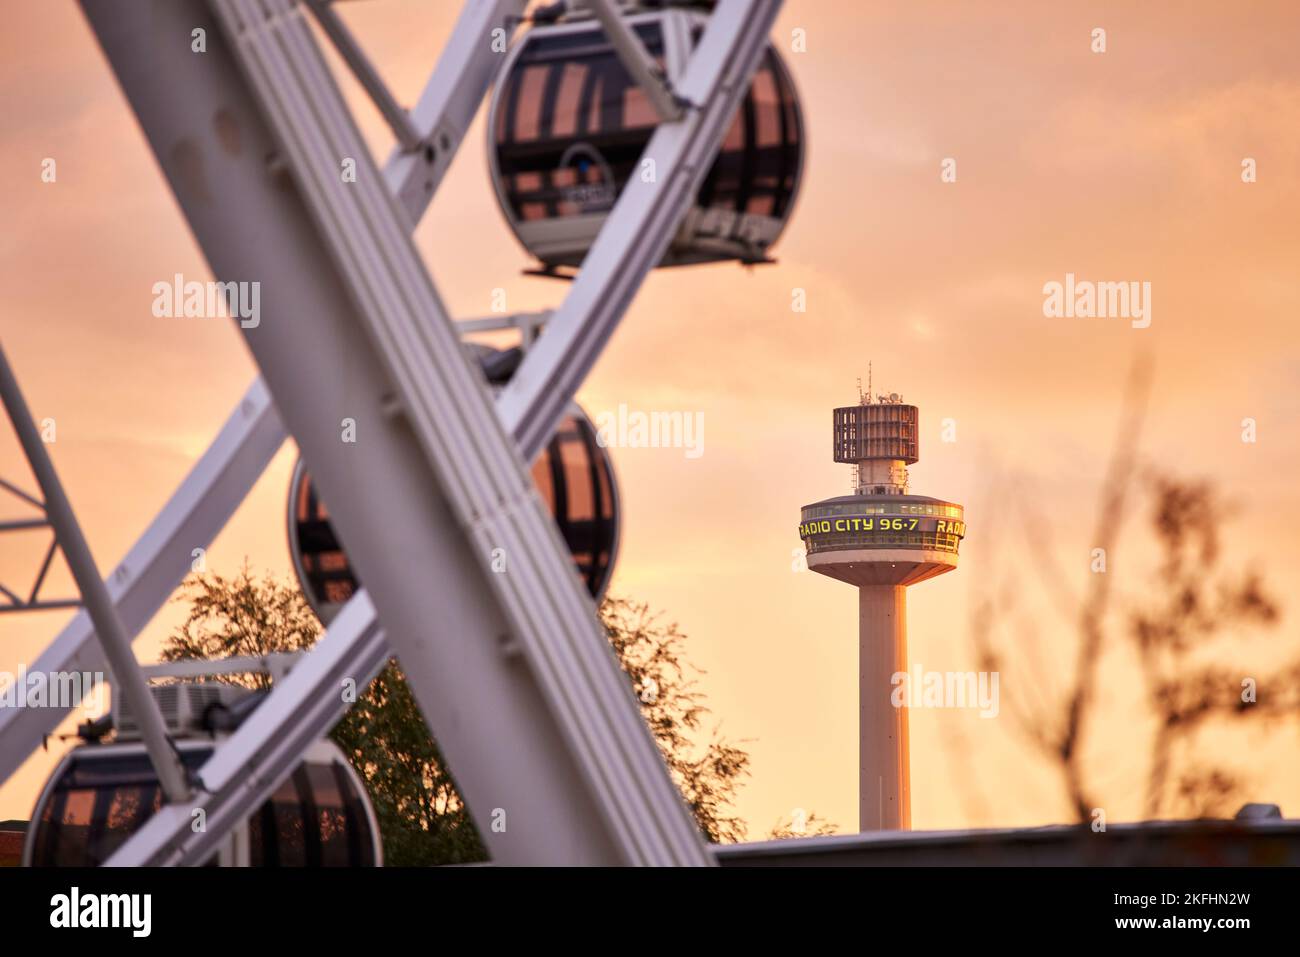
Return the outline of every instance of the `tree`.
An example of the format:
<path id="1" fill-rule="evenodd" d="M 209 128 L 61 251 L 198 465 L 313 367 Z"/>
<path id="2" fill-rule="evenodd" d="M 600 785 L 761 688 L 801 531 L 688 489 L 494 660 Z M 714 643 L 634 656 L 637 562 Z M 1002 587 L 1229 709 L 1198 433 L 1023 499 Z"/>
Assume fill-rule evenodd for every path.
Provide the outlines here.
<path id="1" fill-rule="evenodd" d="M 382 833 L 386 862 L 400 866 L 461 863 L 486 860 L 487 852 L 396 660 L 391 662 L 330 733 L 366 782 Z M 700 741 L 707 709 L 680 649 L 684 638 L 675 625 L 662 625 L 645 604 L 609 598 L 599 608 L 601 622 L 640 703 L 650 731 L 701 830 L 710 842 L 739 841 L 746 837 L 745 823 L 731 810 L 735 795 L 748 773 L 749 755 L 712 730 Z M 321 635 L 320 626 L 295 583 L 256 575 L 246 566 L 232 579 L 214 573 L 187 578 L 178 599 L 190 602 L 188 617 L 168 638 L 161 657 L 168 661 L 261 655 L 309 649 Z M 227 678 L 248 687 L 267 688 L 271 679 L 260 675 Z"/>
<path id="2" fill-rule="evenodd" d="M 619 599 L 608 599 L 600 607 L 600 620 L 641 704 L 643 715 L 673 778 L 707 839 L 715 843 L 743 841 L 747 834 L 746 823 L 729 810 L 743 778 L 748 775 L 749 757 L 745 751 L 724 741 L 714 729 L 703 746 L 697 747 L 693 740 L 708 712 L 680 654 L 684 637 L 675 624 L 662 626 L 646 605 Z"/>
<path id="3" fill-rule="evenodd" d="M 464 863 L 486 859 L 486 852 L 398 665 L 392 661 L 329 733 L 367 784 L 383 840 L 386 861 L 395 866 Z M 217 574 L 190 576 L 183 585 L 179 599 L 190 603 L 187 618 L 166 641 L 161 657 L 167 661 L 262 655 L 307 650 L 320 638 L 321 626 L 295 583 L 255 576 L 246 563 L 238 575 L 230 579 Z M 254 689 L 270 688 L 269 675 L 232 675 L 221 678 Z"/>
<path id="4" fill-rule="evenodd" d="M 1062 693 L 1052 695 L 1046 673 L 1035 666 L 1037 625 L 1023 629 L 1013 647 L 997 641 L 996 630 L 1013 628 L 1014 587 L 1000 603 L 985 597 L 975 609 L 972 639 L 983 670 L 1005 672 L 1019 668 L 1018 680 L 1002 685 L 1026 690 L 1021 696 L 1004 696 L 1003 705 L 1024 737 L 1057 769 L 1073 814 L 1080 823 L 1090 823 L 1107 798 L 1083 761 L 1084 749 L 1100 712 L 1098 693 L 1104 650 L 1113 643 L 1116 626 L 1134 652 L 1143 682 L 1142 703 L 1154 729 L 1148 743 L 1142 810 L 1148 819 L 1170 812 L 1193 816 L 1223 815 L 1244 798 L 1244 782 L 1197 745 L 1196 735 L 1215 721 L 1264 723 L 1300 714 L 1300 661 L 1266 676 L 1244 675 L 1225 660 L 1225 651 L 1239 650 L 1279 618 L 1279 609 L 1255 571 L 1223 569 L 1218 545 L 1228 512 L 1210 483 L 1138 467 L 1138 441 L 1150 378 L 1150 368 L 1140 361 L 1135 367 L 1125 405 L 1125 417 L 1112 453 L 1094 537 L 1093 563 L 1084 594 L 1077 597 L 1044 543 L 1051 525 L 1030 511 L 1024 496 L 1012 496 L 1024 515 L 1031 568 L 1075 628 L 1074 668 Z M 1144 493 L 1149 511 L 1149 529 L 1159 557 L 1136 597 L 1117 594 L 1112 586 L 1118 537 L 1131 496 Z M 1125 740 L 1140 741 L 1140 730 L 1132 727 Z M 1267 688 L 1268 694 L 1255 697 L 1255 688 Z"/>
<path id="5" fill-rule="evenodd" d="M 1156 718 L 1146 790 L 1145 815 L 1151 819 L 1170 809 L 1194 816 L 1223 815 L 1241 795 L 1243 783 L 1230 771 L 1195 747 L 1197 733 L 1214 720 L 1266 720 L 1290 713 L 1300 714 L 1296 680 L 1300 665 L 1292 665 L 1289 675 L 1244 676 L 1230 667 L 1205 660 L 1223 631 L 1275 624 L 1280 611 L 1256 571 L 1222 572 L 1220 568 L 1219 529 L 1226 510 L 1208 482 L 1188 482 L 1155 472 L 1149 479 L 1152 491 L 1152 525 L 1163 554 L 1156 585 L 1149 598 L 1129 612 L 1128 635 L 1140 661 L 1150 711 Z M 1254 692 L 1261 684 L 1268 690 L 1261 701 Z"/>
<path id="6" fill-rule="evenodd" d="M 816 814 L 800 810 L 778 820 L 769 831 L 768 840 L 800 838 L 832 835 L 838 832 L 837 826 Z"/>
<path id="7" fill-rule="evenodd" d="M 367 783 L 383 839 L 385 859 L 392 867 L 467 863 L 488 860 L 487 852 L 466 806 L 457 791 L 446 762 L 433 739 L 398 663 L 393 659 L 330 733 Z"/>
<path id="8" fill-rule="evenodd" d="M 273 653 L 303 651 L 314 645 L 321 633 L 319 622 L 297 588 L 284 585 L 269 577 L 259 580 L 245 563 L 238 576 L 229 580 L 218 574 L 189 576 L 183 584 L 178 600 L 188 601 L 190 607 L 186 619 L 166 641 L 161 656 L 164 661 L 250 656 L 259 657 Z M 232 681 L 256 689 L 270 688 L 270 678 L 266 675 L 233 676 Z"/>

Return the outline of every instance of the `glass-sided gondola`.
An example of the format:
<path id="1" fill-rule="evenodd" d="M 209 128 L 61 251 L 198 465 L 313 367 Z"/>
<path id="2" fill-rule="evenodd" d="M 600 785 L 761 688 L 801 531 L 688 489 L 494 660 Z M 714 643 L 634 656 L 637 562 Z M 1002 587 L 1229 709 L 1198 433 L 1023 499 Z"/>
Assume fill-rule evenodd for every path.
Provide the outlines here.
<path id="1" fill-rule="evenodd" d="M 379 866 L 382 862 L 382 848 L 375 816 L 363 783 L 335 743 L 321 739 L 310 746 L 298 767 L 255 812 L 225 836 L 207 866 Z M 105 744 L 94 740 L 70 750 L 52 773 L 36 804 L 24 844 L 23 863 L 27 866 L 100 866 L 163 805 L 159 781 L 143 744 L 129 735 Z M 197 772 L 212 754 L 220 735 L 198 730 L 173 728 L 175 746 L 189 772 Z M 177 689 L 197 696 L 215 689 L 214 684 L 188 684 L 154 687 L 154 696 Z M 223 685 L 223 697 L 237 690 Z"/>
<path id="2" fill-rule="evenodd" d="M 611 457 L 597 439 L 597 432 L 588 415 L 573 403 L 551 439 L 532 465 L 531 475 L 573 559 L 575 570 L 591 596 L 599 602 L 610 580 L 617 555 L 619 531 L 618 493 Z M 326 625 L 360 586 L 330 520 L 328 510 L 303 462 L 299 459 L 290 482 L 288 531 L 291 555 L 304 594 L 322 622 Z M 498 388 L 507 381 L 521 357 L 520 349 L 501 351 L 473 345 L 491 385 Z"/>
<path id="3" fill-rule="evenodd" d="M 647 97 L 623 66 L 598 22 L 579 14 L 557 23 L 533 27 L 515 44 L 496 84 L 489 116 L 489 162 L 501 208 L 520 241 L 547 269 L 580 264 L 629 178 L 652 172 L 638 164 L 659 120 Z M 661 265 L 677 265 L 736 259 L 744 263 L 764 262 L 792 212 L 803 168 L 804 126 L 794 83 L 779 53 L 769 45 L 694 202 Z M 665 9 L 629 15 L 628 21 L 669 79 L 679 80 L 708 15 L 693 9 Z"/>

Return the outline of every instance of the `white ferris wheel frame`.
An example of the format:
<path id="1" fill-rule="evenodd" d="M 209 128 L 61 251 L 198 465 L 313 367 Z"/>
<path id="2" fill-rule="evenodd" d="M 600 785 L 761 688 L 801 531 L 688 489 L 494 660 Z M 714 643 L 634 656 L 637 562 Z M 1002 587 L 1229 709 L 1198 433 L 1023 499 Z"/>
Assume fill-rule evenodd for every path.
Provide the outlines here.
<path id="1" fill-rule="evenodd" d="M 649 271 L 659 262 L 707 170 L 766 43 L 782 0 L 720 0 L 672 97 L 650 91 L 666 118 L 645 149 L 659 175 L 629 182 L 563 301 L 495 403 L 459 348 L 457 332 L 410 240 L 503 60 L 496 40 L 518 23 L 527 0 L 469 0 L 384 170 L 374 164 L 311 35 L 302 7 L 291 0 L 179 0 L 151 5 L 79 0 L 217 279 L 232 281 L 263 275 L 264 323 L 242 332 L 261 373 L 205 454 L 105 583 L 128 635 L 136 636 L 188 571 L 192 549 L 211 542 L 290 433 L 308 460 L 367 589 L 348 602 L 320 641 L 200 770 L 190 801 L 166 805 L 112 856 L 109 865 L 195 865 L 206 859 L 227 831 L 265 799 L 347 707 L 341 686 L 363 687 L 395 652 L 452 767 L 494 862 L 508 864 L 707 864 L 713 862 L 668 775 L 525 467 L 547 440 Z M 0 710 L 0 780 L 6 779 L 65 715 L 55 709 Z M 41 655 L 33 670 L 92 670 L 105 660 L 83 609 Z M 338 441 L 343 416 L 358 422 L 360 441 L 349 448 Z M 356 162 L 357 184 L 337 187 L 340 156 Z M 494 575 L 487 562 L 493 548 L 505 548 L 508 572 Z M 615 0 L 587 0 L 604 24 L 611 22 Z M 194 28 L 207 30 L 207 53 L 189 51 Z M 637 57 L 636 45 L 614 38 L 621 57 Z M 658 82 L 648 71 L 632 69 L 640 83 Z M 177 36 L 175 49 L 158 45 L 159 36 Z M 207 827 L 192 827 L 200 808 Z"/>

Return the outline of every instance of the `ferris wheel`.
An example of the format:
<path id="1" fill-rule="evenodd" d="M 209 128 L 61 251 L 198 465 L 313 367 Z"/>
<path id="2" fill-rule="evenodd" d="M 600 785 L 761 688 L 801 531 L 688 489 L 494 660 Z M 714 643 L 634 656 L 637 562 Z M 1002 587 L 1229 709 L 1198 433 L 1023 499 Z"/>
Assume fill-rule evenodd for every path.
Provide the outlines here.
<path id="1" fill-rule="evenodd" d="M 593 612 L 617 551 L 617 485 L 573 397 L 652 268 L 721 261 L 764 263 L 793 210 L 804 162 L 803 118 L 790 72 L 768 39 L 781 0 L 581 0 L 534 6 L 523 0 L 468 0 L 415 108 L 402 109 L 328 0 L 184 0 L 150 5 L 81 0 L 81 6 L 218 281 L 260 283 L 262 322 L 239 329 L 260 372 L 217 436 L 123 559 L 104 576 L 95 566 L 6 359 L 0 353 L 0 391 L 42 492 L 37 500 L 79 586 L 81 608 L 30 669 L 50 673 L 111 668 L 118 719 L 130 712 L 130 765 L 153 786 L 153 806 L 103 852 L 107 865 L 192 865 L 226 854 L 249 861 L 247 832 L 294 780 L 334 780 L 348 825 L 373 838 L 373 816 L 348 803 L 361 791 L 320 741 L 349 705 L 342 687 L 363 688 L 395 654 L 477 821 L 492 860 L 508 864 L 707 864 L 713 861 L 669 777 Z M 276 682 L 254 703 L 222 702 L 217 729 L 196 690 L 163 708 L 130 642 L 160 607 L 290 435 L 303 455 L 290 496 L 290 534 L 305 591 L 329 628 L 314 649 L 291 662 L 227 662 L 223 668 L 278 669 Z M 485 321 L 457 323 L 448 313 L 411 238 L 489 90 L 487 159 L 495 194 L 510 227 L 543 273 L 572 279 L 561 303 L 544 315 L 500 320 L 523 330 L 525 347 L 507 361 L 467 349 L 460 337 Z M 321 52 L 316 36 L 327 37 L 391 127 L 397 144 L 383 165 L 372 158 Z M 0 780 L 7 779 L 67 714 L 54 708 L 0 710 Z M 566 510 L 562 463 L 569 447 L 587 451 L 573 482 L 589 475 L 598 505 L 589 517 Z M 61 782 L 90 761 L 75 752 L 57 770 L 40 806 L 55 808 Z M 43 607 L 38 584 L 26 601 L 10 594 L 12 609 Z M 179 739 L 197 726 L 212 733 L 203 748 Z M 283 851 L 254 841 L 254 861 Z M 207 43 L 198 55 L 188 40 L 201 30 Z M 350 423 L 357 441 L 340 442 L 341 423 Z M 57 854 L 47 830 L 38 853 Z M 228 843 L 243 832 L 242 858 Z"/>

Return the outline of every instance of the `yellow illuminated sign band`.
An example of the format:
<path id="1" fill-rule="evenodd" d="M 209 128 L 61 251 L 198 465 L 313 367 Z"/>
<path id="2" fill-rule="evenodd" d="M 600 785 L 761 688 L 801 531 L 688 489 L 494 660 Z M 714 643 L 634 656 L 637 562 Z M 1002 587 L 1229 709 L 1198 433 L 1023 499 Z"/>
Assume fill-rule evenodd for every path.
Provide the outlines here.
<path id="1" fill-rule="evenodd" d="M 844 516 L 828 519 L 813 520 L 799 525 L 799 537 L 806 538 L 828 535 L 870 532 L 886 533 L 907 532 L 932 532 L 965 537 L 966 522 L 952 519 L 938 519 L 929 517 L 874 515 L 869 516 Z"/>

